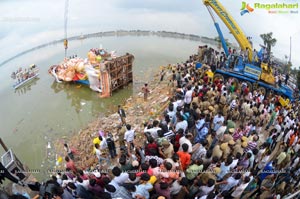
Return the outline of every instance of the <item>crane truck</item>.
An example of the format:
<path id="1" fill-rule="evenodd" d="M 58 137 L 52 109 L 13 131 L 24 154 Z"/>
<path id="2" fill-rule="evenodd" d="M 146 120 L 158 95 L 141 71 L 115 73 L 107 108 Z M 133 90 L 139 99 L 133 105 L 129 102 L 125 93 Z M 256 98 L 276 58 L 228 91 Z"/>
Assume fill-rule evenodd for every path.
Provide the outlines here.
<path id="1" fill-rule="evenodd" d="M 251 43 L 245 35 L 242 30 L 233 18 L 226 10 L 222 4 L 217 0 L 203 0 L 204 5 L 206 6 L 210 15 L 211 16 L 220 39 L 224 52 L 227 57 L 231 57 L 227 61 L 224 68 L 220 69 L 216 69 L 213 79 L 221 79 L 232 78 L 234 82 L 238 83 L 240 81 L 245 82 L 248 86 L 250 90 L 256 89 L 264 95 L 268 93 L 274 94 L 278 94 L 287 98 L 287 101 L 294 101 L 295 95 L 292 88 L 287 85 L 275 85 L 275 79 L 272 68 L 266 63 L 253 60 L 253 49 Z M 220 27 L 214 16 L 213 11 L 215 12 L 227 27 L 238 43 L 241 49 L 242 50 L 248 53 L 247 59 L 243 58 L 242 56 L 238 56 L 234 59 L 234 63 L 233 63 L 232 56 L 229 56 L 229 51 L 222 32 Z M 232 69 L 228 66 L 231 64 L 233 65 Z"/>

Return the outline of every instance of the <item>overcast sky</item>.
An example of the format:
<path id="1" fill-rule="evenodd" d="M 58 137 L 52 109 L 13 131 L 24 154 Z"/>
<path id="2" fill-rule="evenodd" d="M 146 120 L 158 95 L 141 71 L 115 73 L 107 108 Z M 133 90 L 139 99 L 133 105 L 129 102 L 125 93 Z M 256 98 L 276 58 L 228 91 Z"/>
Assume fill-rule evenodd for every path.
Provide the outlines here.
<path id="1" fill-rule="evenodd" d="M 94 0 L 69 0 L 69 7 L 68 34 L 69 36 L 101 31 L 124 29 L 162 30 L 179 32 L 213 37 L 217 36 L 216 30 L 206 8 L 202 3 L 202 0 L 110 0 L 106 1 Z M 56 39 L 60 39 L 64 37 L 64 12 L 65 0 L 0 0 L 0 58 L 2 61 L 20 52 L 33 47 Z M 300 13 L 296 14 L 269 14 L 266 10 L 256 9 L 252 13 L 241 16 L 240 11 L 242 0 L 221 0 L 221 2 L 227 10 L 233 17 L 244 31 L 246 35 L 253 37 L 254 47 L 258 48 L 258 44 L 263 43 L 259 36 L 262 33 L 272 32 L 277 41 L 277 43 L 273 50 L 275 55 L 280 58 L 284 58 L 284 55 L 289 55 L 289 43 L 290 35 L 292 38 L 292 62 L 296 67 L 300 66 L 300 27 L 299 23 L 300 17 Z M 251 5 L 258 3 L 297 3 L 297 0 L 246 0 Z M 219 19 L 224 36 L 235 42 L 234 38 L 230 35 L 228 30 Z"/>

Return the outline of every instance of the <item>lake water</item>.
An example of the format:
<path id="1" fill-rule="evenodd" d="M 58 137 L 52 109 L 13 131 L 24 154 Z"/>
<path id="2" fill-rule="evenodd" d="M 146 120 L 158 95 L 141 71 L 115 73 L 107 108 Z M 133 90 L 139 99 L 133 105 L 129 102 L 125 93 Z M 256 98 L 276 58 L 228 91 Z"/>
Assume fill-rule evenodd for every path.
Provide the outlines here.
<path id="1" fill-rule="evenodd" d="M 62 44 L 51 45 L 29 53 L 19 57 L 11 61 L 0 67 L 0 74 L 3 76 L 0 79 L 0 96 L 1 100 L 0 107 L 1 112 L 0 117 L 0 135 L 8 147 L 12 149 L 22 162 L 29 166 L 30 169 L 39 169 L 43 171 L 50 167 L 54 164 L 53 158 L 55 154 L 52 154 L 51 150 L 47 150 L 48 141 L 51 144 L 54 140 L 63 137 L 70 137 L 81 129 L 86 127 L 88 123 L 94 120 L 100 115 L 107 113 L 107 110 L 114 108 L 140 89 L 143 83 L 150 80 L 155 72 L 159 70 L 159 66 L 185 61 L 189 56 L 197 51 L 197 46 L 201 44 L 195 41 L 154 36 L 112 36 L 108 37 L 101 37 L 89 38 L 69 42 L 68 55 L 76 54 L 81 57 L 87 57 L 87 53 L 90 48 L 96 48 L 101 45 L 109 51 L 116 50 L 118 55 L 122 55 L 128 52 L 135 56 L 133 71 L 134 80 L 133 84 L 126 88 L 113 93 L 111 98 L 103 99 L 99 98 L 99 94 L 94 92 L 84 85 L 72 84 L 59 84 L 55 83 L 53 77 L 48 74 L 48 70 L 49 66 L 59 63 L 64 57 L 64 49 Z M 11 73 L 21 67 L 26 67 L 34 63 L 40 68 L 40 77 L 17 91 L 12 88 L 13 81 L 10 77 Z M 36 175 L 40 178 L 42 174 Z M 46 157 L 50 157 L 49 161 Z"/>

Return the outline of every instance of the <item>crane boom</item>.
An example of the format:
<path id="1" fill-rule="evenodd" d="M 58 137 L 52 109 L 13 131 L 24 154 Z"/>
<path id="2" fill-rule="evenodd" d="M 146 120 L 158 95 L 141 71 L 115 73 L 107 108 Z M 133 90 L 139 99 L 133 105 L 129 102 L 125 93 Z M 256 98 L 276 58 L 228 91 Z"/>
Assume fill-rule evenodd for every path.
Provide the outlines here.
<path id="1" fill-rule="evenodd" d="M 249 49 L 248 53 L 248 57 L 250 62 L 252 61 L 252 47 L 250 43 L 245 35 L 241 29 L 230 14 L 228 13 L 221 3 L 217 0 L 203 0 L 204 5 L 205 4 L 209 11 L 211 15 L 212 15 L 211 11 L 210 11 L 209 7 L 212 8 L 219 17 L 224 23 L 230 31 L 235 38 L 239 44 L 241 49 L 244 50 L 247 48 Z M 212 17 L 216 25 L 216 23 L 213 17 L 213 15 Z M 220 35 L 218 28 L 216 27 L 219 34 Z M 221 40 L 223 39 L 221 38 L 220 38 Z M 225 48 L 224 51 L 226 51 Z"/>

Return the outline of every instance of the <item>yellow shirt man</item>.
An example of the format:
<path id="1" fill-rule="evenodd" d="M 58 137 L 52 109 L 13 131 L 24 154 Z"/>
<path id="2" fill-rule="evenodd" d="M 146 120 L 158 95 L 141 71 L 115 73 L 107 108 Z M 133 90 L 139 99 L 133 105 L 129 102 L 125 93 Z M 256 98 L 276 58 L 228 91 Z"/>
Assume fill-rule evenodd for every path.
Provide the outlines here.
<path id="1" fill-rule="evenodd" d="M 98 138 L 100 137 L 97 137 L 93 139 L 93 153 L 94 155 L 96 151 L 95 145 L 94 147 L 95 144 L 99 144 L 100 146 L 101 140 Z"/>

